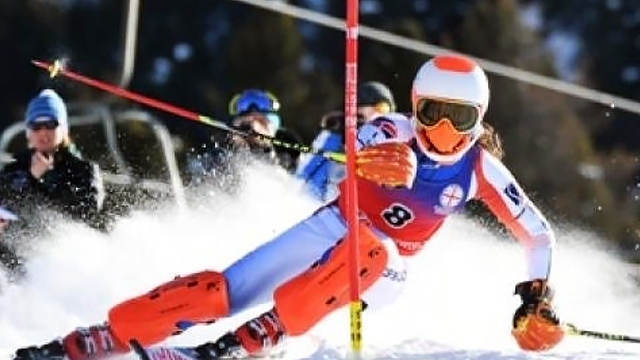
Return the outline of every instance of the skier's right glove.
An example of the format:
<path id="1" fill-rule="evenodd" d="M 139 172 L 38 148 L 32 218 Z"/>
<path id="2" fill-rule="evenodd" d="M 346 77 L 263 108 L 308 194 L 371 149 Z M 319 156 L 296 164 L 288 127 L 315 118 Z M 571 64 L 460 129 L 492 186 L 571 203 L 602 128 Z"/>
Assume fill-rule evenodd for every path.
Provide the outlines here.
<path id="1" fill-rule="evenodd" d="M 564 330 L 552 306 L 553 292 L 546 280 L 539 279 L 528 281 L 517 284 L 515 288 L 515 294 L 520 295 L 523 304 L 516 311 L 513 318 L 513 325 L 512 334 L 518 344 L 523 350 L 534 351 L 542 351 L 550 349 L 559 343 L 564 338 Z"/>
<path id="2" fill-rule="evenodd" d="M 358 176 L 381 185 L 393 187 L 403 187 L 410 188 L 415 178 L 417 170 L 417 161 L 416 156 L 412 149 L 405 143 L 388 142 L 379 144 L 364 148 L 357 153 L 356 158 L 356 172 Z"/>

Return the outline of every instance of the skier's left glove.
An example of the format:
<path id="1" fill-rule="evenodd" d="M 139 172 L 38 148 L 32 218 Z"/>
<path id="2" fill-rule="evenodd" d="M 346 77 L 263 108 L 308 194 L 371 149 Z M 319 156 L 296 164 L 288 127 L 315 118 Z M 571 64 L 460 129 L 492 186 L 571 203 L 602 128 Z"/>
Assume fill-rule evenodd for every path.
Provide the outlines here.
<path id="1" fill-rule="evenodd" d="M 528 281 L 517 284 L 515 288 L 515 294 L 520 295 L 523 304 L 516 311 L 513 318 L 513 325 L 512 334 L 518 344 L 523 350 L 534 351 L 542 351 L 550 349 L 559 343 L 564 338 L 564 330 L 552 306 L 553 292 L 546 280 L 536 279 L 537 280 Z"/>

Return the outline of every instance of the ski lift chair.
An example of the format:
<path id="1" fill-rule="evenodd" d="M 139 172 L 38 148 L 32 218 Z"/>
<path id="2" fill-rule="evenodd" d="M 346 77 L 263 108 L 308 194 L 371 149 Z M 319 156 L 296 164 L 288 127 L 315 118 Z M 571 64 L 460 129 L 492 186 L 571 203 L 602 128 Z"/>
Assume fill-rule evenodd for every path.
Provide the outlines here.
<path id="1" fill-rule="evenodd" d="M 133 209 L 148 208 L 171 198 L 180 209 L 186 208 L 185 194 L 170 134 L 166 127 L 146 111 L 126 109 L 118 110 L 99 104 L 69 104 L 69 123 L 71 139 L 84 158 L 99 164 L 106 189 L 106 196 L 103 208 L 104 219 L 107 223 L 114 218 L 125 214 Z M 15 153 L 26 147 L 24 123 L 20 122 L 9 126 L 0 136 L 0 153 L 6 154 Z"/>

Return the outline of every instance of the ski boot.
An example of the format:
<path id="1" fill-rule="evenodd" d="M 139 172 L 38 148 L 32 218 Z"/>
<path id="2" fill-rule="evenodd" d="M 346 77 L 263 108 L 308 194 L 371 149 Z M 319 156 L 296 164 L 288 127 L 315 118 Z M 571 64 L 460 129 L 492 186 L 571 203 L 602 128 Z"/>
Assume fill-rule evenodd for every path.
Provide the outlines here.
<path id="1" fill-rule="evenodd" d="M 20 349 L 16 351 L 14 360 L 89 360 L 87 359 L 97 360 L 104 359 L 110 356 L 129 352 L 129 347 L 122 343 L 113 336 L 108 325 L 98 325 L 87 328 L 80 328 L 70 333 L 63 340 L 56 340 L 39 347 L 35 346 Z"/>
<path id="2" fill-rule="evenodd" d="M 257 358 L 264 357 L 267 353 L 284 339 L 284 331 L 281 323 L 275 311 L 271 310 L 251 320 L 239 327 L 236 331 L 228 333 L 224 335 L 216 341 L 203 344 L 194 349 L 197 355 L 199 360 L 210 360 L 224 358 L 232 358 L 236 359 L 247 358 Z"/>
<path id="3" fill-rule="evenodd" d="M 223 358 L 246 358 L 248 355 L 237 336 L 233 333 L 229 332 L 214 342 L 209 342 L 196 347 L 194 350 L 199 360 L 211 360 Z"/>
<path id="4" fill-rule="evenodd" d="M 13 360 L 62 360 L 66 359 L 66 353 L 61 340 L 55 340 L 51 342 L 41 346 L 34 346 L 18 349 L 15 353 Z"/>

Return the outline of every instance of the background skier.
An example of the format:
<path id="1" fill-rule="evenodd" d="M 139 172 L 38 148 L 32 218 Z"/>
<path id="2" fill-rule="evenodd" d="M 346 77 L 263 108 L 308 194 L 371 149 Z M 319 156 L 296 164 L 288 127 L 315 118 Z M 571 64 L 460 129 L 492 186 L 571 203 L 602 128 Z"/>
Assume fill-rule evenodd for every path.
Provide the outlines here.
<path id="1" fill-rule="evenodd" d="M 338 183 L 344 178 L 345 170 L 343 165 L 330 161 L 321 155 L 305 154 L 301 158 L 296 175 L 304 180 L 307 189 L 313 196 L 323 200 L 332 200 L 338 195 Z M 380 82 L 371 81 L 364 83 L 358 87 L 357 100 L 358 125 L 362 125 L 378 116 L 396 111 L 395 99 L 390 89 Z M 320 123 L 320 130 L 312 144 L 313 148 L 320 151 L 335 152 L 344 152 L 344 128 L 345 120 L 343 111 L 332 111 L 323 116 Z"/>

